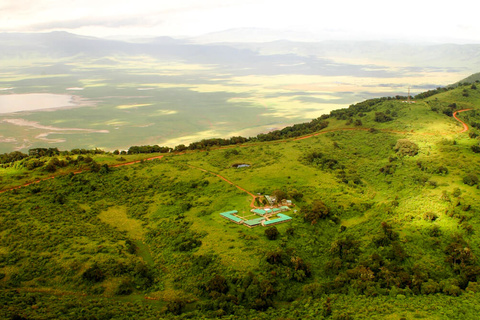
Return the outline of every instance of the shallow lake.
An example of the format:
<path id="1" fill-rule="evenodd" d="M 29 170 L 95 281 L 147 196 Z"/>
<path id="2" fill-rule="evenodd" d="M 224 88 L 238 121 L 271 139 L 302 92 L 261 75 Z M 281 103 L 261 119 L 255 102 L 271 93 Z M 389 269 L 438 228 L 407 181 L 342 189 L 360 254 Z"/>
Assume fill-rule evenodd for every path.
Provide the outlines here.
<path id="1" fill-rule="evenodd" d="M 0 95 L 0 114 L 5 113 L 10 113 L 22 111 L 30 111 L 46 109 L 52 109 L 56 108 L 77 106 L 74 96 L 61 94 L 39 93 L 30 93 L 28 94 L 12 94 Z"/>

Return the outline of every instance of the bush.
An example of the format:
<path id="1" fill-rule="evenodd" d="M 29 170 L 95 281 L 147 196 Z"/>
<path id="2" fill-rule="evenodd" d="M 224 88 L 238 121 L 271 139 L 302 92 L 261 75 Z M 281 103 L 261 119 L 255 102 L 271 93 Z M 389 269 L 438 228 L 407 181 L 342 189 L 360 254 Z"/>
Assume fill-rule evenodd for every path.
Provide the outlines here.
<path id="1" fill-rule="evenodd" d="M 186 251 L 190 251 L 202 245 L 202 241 L 194 238 L 186 237 L 181 237 L 177 242 L 176 250 L 184 252 Z"/>
<path id="2" fill-rule="evenodd" d="M 276 251 L 267 252 L 266 255 L 266 259 L 269 264 L 281 264 L 284 259 L 283 255 L 283 251 L 279 250 L 274 250 Z"/>
<path id="3" fill-rule="evenodd" d="M 438 219 L 438 217 L 435 213 L 431 212 L 426 212 L 423 217 L 424 220 L 429 221 L 436 221 L 434 220 Z"/>
<path id="4" fill-rule="evenodd" d="M 478 180 L 479 182 L 477 175 L 473 174 L 469 174 L 463 178 L 463 183 L 468 185 L 471 186 L 478 184 Z"/>
<path id="5" fill-rule="evenodd" d="M 213 292 L 224 293 L 228 292 L 228 285 L 226 280 L 223 276 L 216 274 L 213 278 L 209 280 L 206 286 L 206 291 L 210 293 Z"/>
<path id="6" fill-rule="evenodd" d="M 430 278 L 427 282 L 423 282 L 421 285 L 421 293 L 425 295 L 432 294 L 434 294 L 440 291 L 440 285 L 436 282 L 431 279 Z"/>
<path id="7" fill-rule="evenodd" d="M 382 112 L 376 112 L 375 115 L 374 121 L 379 122 L 385 122 L 392 121 L 393 119 L 393 118 L 389 116 Z"/>
<path id="8" fill-rule="evenodd" d="M 301 209 L 304 213 L 304 221 L 309 222 L 313 225 L 313 224 L 317 223 L 319 219 L 323 219 L 327 218 L 330 214 L 330 212 L 327 206 L 320 200 L 316 200 L 310 205 L 308 205 Z"/>
<path id="9" fill-rule="evenodd" d="M 403 156 L 414 156 L 418 154 L 419 150 L 419 149 L 418 145 L 411 141 L 407 139 L 399 139 L 396 144 L 394 148 L 395 152 L 400 155 Z"/>
<path id="10" fill-rule="evenodd" d="M 180 315 L 183 311 L 186 304 L 185 301 L 179 299 L 175 299 L 173 300 L 168 302 L 166 306 L 167 311 L 175 315 Z"/>
<path id="11" fill-rule="evenodd" d="M 82 274 L 82 278 L 90 282 L 94 282 L 94 283 L 103 281 L 105 278 L 105 276 L 101 269 L 98 267 L 99 266 L 95 264 L 89 268 Z"/>
<path id="12" fill-rule="evenodd" d="M 274 226 L 273 226 L 266 229 L 265 232 L 266 237 L 270 240 L 274 240 L 278 238 L 279 233 L 278 229 Z"/>
<path id="13" fill-rule="evenodd" d="M 133 291 L 133 283 L 130 279 L 126 278 L 127 279 L 123 279 L 117 288 L 116 287 L 115 294 L 118 295 L 128 295 L 132 293 Z"/>
<path id="14" fill-rule="evenodd" d="M 290 227 L 286 229 L 286 234 L 289 236 L 293 236 L 294 234 L 294 228 Z"/>
<path id="15" fill-rule="evenodd" d="M 288 197 L 287 193 L 282 190 L 276 189 L 278 190 L 274 190 L 271 195 L 272 196 L 275 198 L 275 202 L 278 203 L 279 203 L 283 200 L 287 200 L 288 198 Z"/>
<path id="16" fill-rule="evenodd" d="M 448 174 L 449 171 L 447 167 L 442 165 L 440 165 L 435 171 L 434 169 L 434 173 L 442 175 L 444 175 Z"/>

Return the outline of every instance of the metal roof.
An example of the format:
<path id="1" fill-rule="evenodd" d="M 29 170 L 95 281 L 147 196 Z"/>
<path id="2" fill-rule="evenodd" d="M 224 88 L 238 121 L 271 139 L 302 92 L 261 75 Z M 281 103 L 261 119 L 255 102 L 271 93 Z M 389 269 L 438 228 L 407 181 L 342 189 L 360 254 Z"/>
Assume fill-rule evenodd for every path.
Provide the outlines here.
<path id="1" fill-rule="evenodd" d="M 266 226 L 267 225 L 274 224 L 291 220 L 292 219 L 291 217 L 284 214 L 279 213 L 277 216 L 279 218 L 267 221 L 263 221 L 262 224 L 262 225 Z"/>
<path id="2" fill-rule="evenodd" d="M 263 216 L 266 212 L 264 209 L 253 209 L 252 212 Z"/>
<path id="3" fill-rule="evenodd" d="M 225 213 L 220 213 L 220 215 L 228 219 L 238 223 L 243 223 L 244 220 L 233 215 L 234 214 L 238 213 L 238 211 L 234 210 L 233 211 L 223 212 Z"/>
<path id="4" fill-rule="evenodd" d="M 253 219 L 245 221 L 244 220 L 244 224 L 248 225 L 249 226 L 254 226 L 258 225 L 263 221 L 266 219 L 262 217 L 260 218 Z"/>

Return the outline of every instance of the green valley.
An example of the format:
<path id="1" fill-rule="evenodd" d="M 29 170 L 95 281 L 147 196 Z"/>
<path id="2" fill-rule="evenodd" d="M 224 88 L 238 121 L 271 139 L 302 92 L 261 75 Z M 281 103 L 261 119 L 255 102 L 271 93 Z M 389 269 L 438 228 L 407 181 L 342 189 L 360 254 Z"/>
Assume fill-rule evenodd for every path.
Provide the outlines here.
<path id="1" fill-rule="evenodd" d="M 480 165 L 480 89 L 475 81 L 417 94 L 414 103 L 407 103 L 405 97 L 370 99 L 307 122 L 250 138 L 205 139 L 190 144 L 165 147 L 135 146 L 126 151 L 31 149 L 29 153 L 11 152 L 0 156 L 0 318 L 11 319 L 342 319 L 477 319 L 480 311 L 480 218 L 479 187 Z M 252 207 L 265 207 L 264 196 L 273 194 L 292 201 L 289 221 L 270 227 L 258 226 L 250 228 L 225 219 L 220 213 L 236 210 L 239 216 L 249 215 Z"/>

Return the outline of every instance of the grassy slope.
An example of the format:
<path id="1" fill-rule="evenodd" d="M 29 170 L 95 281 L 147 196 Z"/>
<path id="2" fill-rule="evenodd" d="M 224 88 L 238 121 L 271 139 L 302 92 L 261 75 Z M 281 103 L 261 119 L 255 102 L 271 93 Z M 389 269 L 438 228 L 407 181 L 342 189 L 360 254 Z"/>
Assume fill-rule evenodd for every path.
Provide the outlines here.
<path id="1" fill-rule="evenodd" d="M 21 314 L 30 317 L 41 317 L 42 312 L 68 318 L 69 311 L 64 305 L 92 310 L 92 305 L 102 304 L 102 312 L 113 312 L 118 306 L 145 318 L 162 315 L 165 302 L 181 299 L 187 302 L 187 312 L 213 299 L 202 290 L 215 273 L 229 279 L 230 294 L 238 297 L 254 290 L 250 285 L 243 294 L 233 279 L 242 279 L 252 272 L 257 278 L 275 282 L 277 311 L 271 309 L 257 317 L 271 318 L 276 316 L 321 318 L 326 311 L 327 296 L 333 299 L 331 308 L 334 316 L 347 315 L 354 319 L 447 318 L 475 318 L 478 295 L 470 291 L 459 296 L 412 294 L 411 290 L 374 287 L 379 291 L 375 294 L 352 282 L 339 291 L 316 292 L 313 288 L 335 281 L 344 273 L 328 271 L 328 263 L 336 258 L 330 251 L 335 241 L 350 238 L 360 242 L 353 266 L 366 264 L 374 254 L 387 257 L 392 249 L 392 245 L 375 246 L 374 241 L 382 235 L 381 222 L 388 222 L 399 235 L 398 243 L 408 255 L 399 265 L 436 282 L 455 280 L 457 275 L 445 261 L 445 249 L 456 234 L 461 234 L 476 257 L 480 255 L 476 232 L 480 226 L 477 188 L 462 183 L 463 177 L 472 172 L 479 174 L 479 158 L 469 148 L 479 140 L 469 138 L 467 133 L 458 134 L 462 127 L 453 118 L 431 111 L 432 104 L 445 106 L 454 102 L 461 108 L 476 108 L 480 101 L 478 92 L 471 90 L 468 99 L 462 95 L 463 87 L 408 105 L 394 101 L 385 101 L 361 118 L 363 128 L 377 127 L 377 132 L 343 130 L 333 131 L 304 140 L 255 144 L 235 148 L 237 155 L 228 149 L 166 156 L 162 159 L 114 169 L 108 174 L 84 173 L 72 177 L 65 175 L 0 195 L 1 224 L 0 265 L 2 297 L 16 302 L 1 315 Z M 299 208 L 320 198 L 338 219 L 324 219 L 313 225 L 303 222 L 302 211 L 293 215 L 292 223 L 279 225 L 280 239 L 267 241 L 262 227 L 251 229 L 233 224 L 220 217 L 218 213 L 233 209 L 247 213 L 252 197 L 212 174 L 219 174 L 249 191 L 267 193 L 279 188 L 288 191 L 297 190 L 305 196 L 295 204 Z M 282 250 L 302 259 L 311 267 L 312 275 L 299 281 L 289 275 L 293 269 L 273 266 L 265 261 L 265 253 Z M 338 160 L 343 169 L 324 169 L 299 160 L 311 151 L 320 151 L 327 157 Z M 420 147 L 419 155 L 401 157 L 392 150 L 398 139 L 409 139 Z M 7 174 L 22 182 L 32 179 L 31 174 L 17 167 L 6 169 L 2 183 L 6 186 L 14 184 Z M 95 264 L 99 266 L 106 278 L 98 283 L 85 280 L 83 273 Z M 395 121 L 383 123 L 374 122 L 375 112 L 396 112 Z M 329 129 L 356 128 L 344 120 L 330 119 Z M 38 293 L 56 289 L 63 302 L 53 302 L 50 294 Z M 459 115 L 471 122 L 480 121 L 479 116 L 472 112 Z M 252 164 L 249 168 L 235 169 L 230 165 L 241 162 Z M 128 239 L 138 244 L 137 250 L 129 251 Z M 252 318 L 247 311 L 237 311 L 237 317 Z M 435 221 L 425 220 L 426 212 L 438 216 Z M 121 288 L 127 288 L 132 294 L 122 299 Z M 71 295 L 87 294 L 72 303 Z M 436 173 L 441 166 L 448 168 L 448 173 Z M 294 228 L 293 236 L 287 235 L 287 228 Z M 107 157 L 100 160 L 111 163 L 116 160 Z M 432 229 L 438 229 L 440 235 L 432 236 Z M 148 273 L 138 271 L 147 264 Z M 390 173 L 380 172 L 389 165 Z M 144 295 L 158 300 L 146 301 Z M 125 299 L 136 304 L 124 305 Z M 189 165 L 208 170 L 204 172 Z"/>

